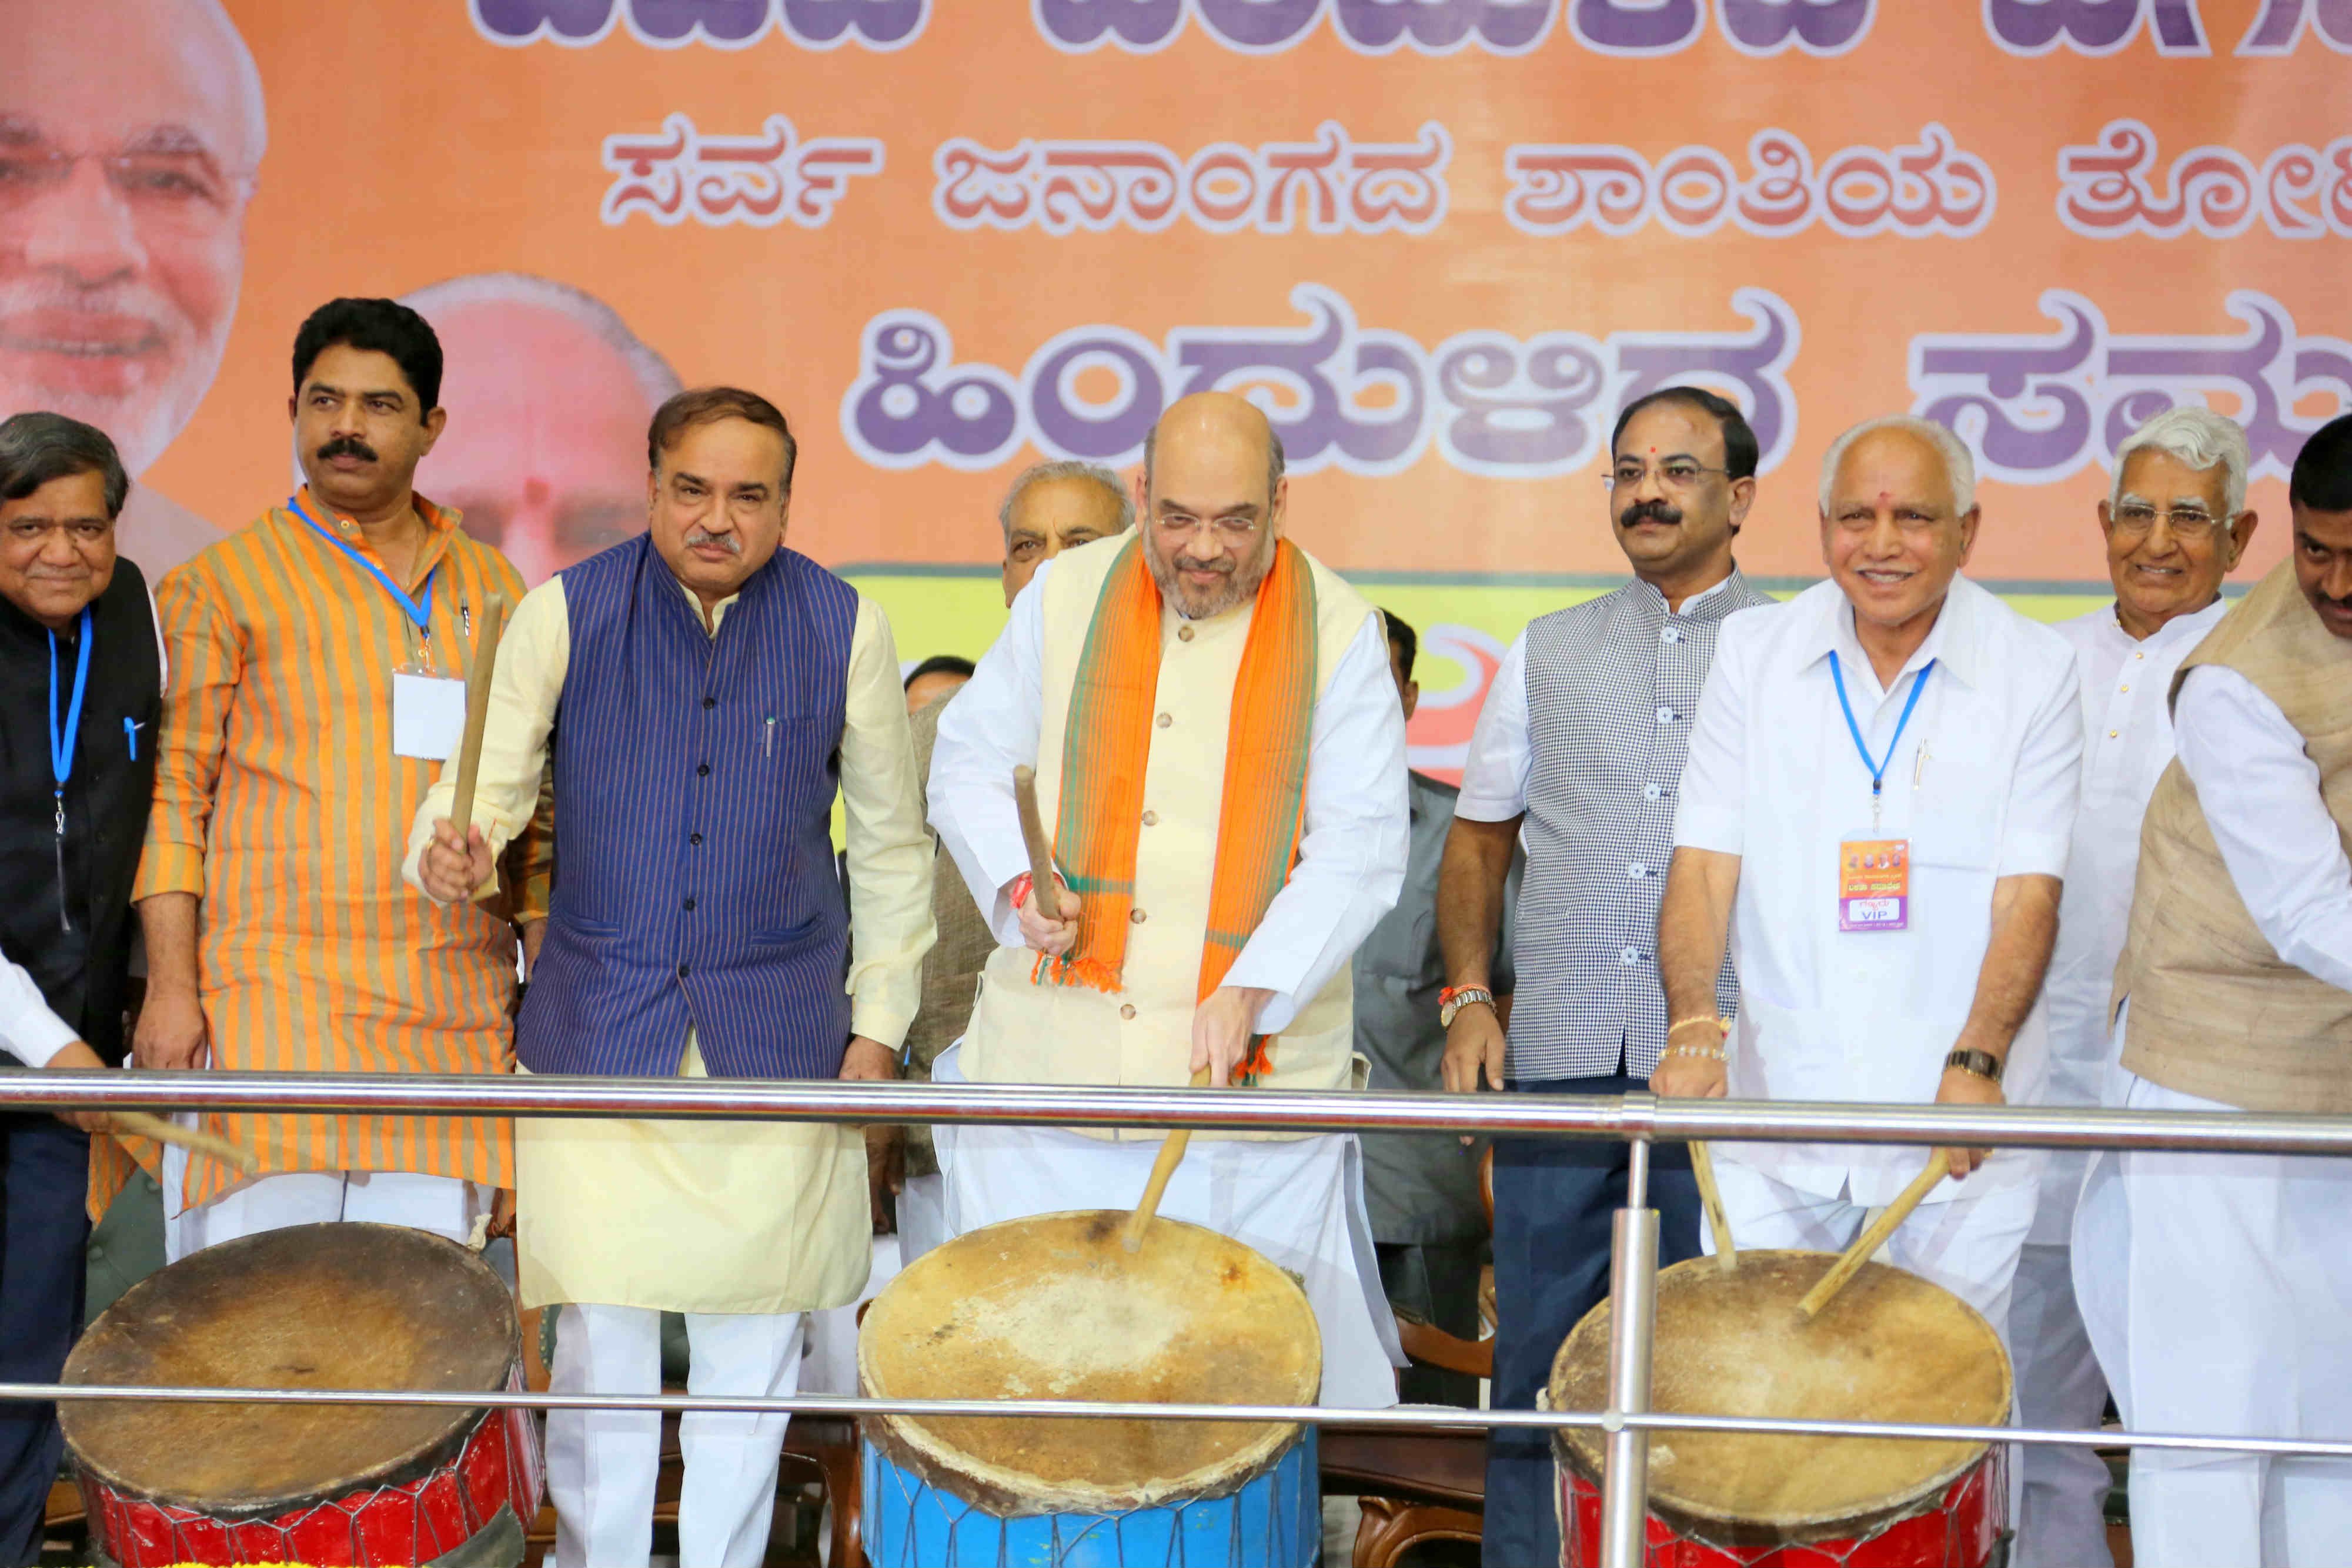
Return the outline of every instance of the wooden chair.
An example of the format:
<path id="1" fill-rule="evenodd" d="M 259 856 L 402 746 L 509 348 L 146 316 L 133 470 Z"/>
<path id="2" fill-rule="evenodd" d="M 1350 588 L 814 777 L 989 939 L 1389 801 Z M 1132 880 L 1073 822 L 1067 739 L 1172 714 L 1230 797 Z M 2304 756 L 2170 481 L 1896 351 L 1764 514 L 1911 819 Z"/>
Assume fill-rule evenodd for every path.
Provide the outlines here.
<path id="1" fill-rule="evenodd" d="M 829 1561 L 833 1568 L 866 1568 L 859 1509 L 859 1445 L 856 1421 L 840 1417 L 795 1416 L 788 1427 L 782 1458 L 792 1469 L 814 1472 L 833 1509 Z M 655 1522 L 676 1525 L 683 1473 L 677 1415 L 663 1416 L 654 1516 Z M 546 1391 L 551 1375 L 545 1360 L 544 1309 L 531 1309 L 521 1313 L 526 1379 L 531 1391 Z M 526 1568 L 538 1568 L 555 1541 L 557 1520 L 551 1500 L 544 1500 L 527 1534 Z"/>
<path id="2" fill-rule="evenodd" d="M 1480 1541 L 1482 1535 L 1486 1433 L 1476 1428 L 1373 1427 L 1339 1422 L 1324 1425 L 1319 1437 L 1321 1489 L 1325 1493 L 1358 1494 L 1360 1517 L 1352 1560 L 1354 1568 L 1391 1568 L 1417 1542 L 1433 1540 Z M 1492 1270 L 1483 1270 L 1479 1296 L 1487 1336 L 1471 1343 L 1401 1312 L 1395 1315 L 1401 1342 L 1409 1359 L 1483 1380 L 1493 1377 L 1494 1294 Z M 1488 1225 L 1492 1226 L 1492 1148 L 1481 1164 L 1481 1190 Z"/>

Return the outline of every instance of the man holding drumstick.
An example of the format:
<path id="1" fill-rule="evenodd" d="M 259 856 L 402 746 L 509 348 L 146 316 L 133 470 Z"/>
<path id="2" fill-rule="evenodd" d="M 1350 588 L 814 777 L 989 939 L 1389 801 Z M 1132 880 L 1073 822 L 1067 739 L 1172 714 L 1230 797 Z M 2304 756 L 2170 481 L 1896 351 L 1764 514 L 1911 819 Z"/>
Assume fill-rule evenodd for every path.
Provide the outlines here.
<path id="1" fill-rule="evenodd" d="M 408 877 L 439 904 L 490 894 L 497 850 L 528 821 L 550 772 L 560 869 L 516 1040 L 525 1071 L 673 1077 L 895 1079 L 895 1056 L 919 999 L 919 963 L 933 941 L 930 843 L 923 830 L 896 652 L 882 612 L 803 555 L 782 549 L 796 446 L 784 415 L 760 395 L 722 386 L 682 392 L 660 405 L 648 431 L 647 532 L 566 569 L 524 599 L 499 649 L 481 753 L 474 825 L 463 841 L 451 822 L 453 768 L 417 810 L 409 839 Z M 834 1124 L 520 1120 L 517 1128 L 519 1270 L 525 1305 L 562 1304 L 551 1385 L 556 1392 L 656 1393 L 660 1385 L 659 1312 L 686 1314 L 692 1393 L 782 1396 L 798 1387 L 806 1313 L 854 1301 L 870 1267 L 868 1163 L 857 1130 Z M 563 1410 L 548 1419 L 548 1474 L 563 1568 L 622 1568 L 648 1561 L 660 1436 L 658 1413 Z M 764 1559 L 786 1416 L 690 1412 L 682 1418 L 681 1560 L 748 1568 Z M 836 792 L 844 806 L 853 904 L 845 910 L 828 832 Z"/>
<path id="2" fill-rule="evenodd" d="M 2045 1070 L 2046 1030 L 2037 999 L 2054 936 L 2083 747 L 2074 656 L 2066 643 L 1959 576 L 1979 528 L 1971 456 L 1948 429 L 1895 416 L 1858 425 L 1833 443 L 1824 459 L 1819 507 L 1829 582 L 1727 622 L 1703 694 L 1684 773 L 1658 942 L 1670 1034 L 1652 1086 L 1660 1094 L 1765 1099 L 1992 1104 L 2037 1099 Z M 1872 1207 L 1889 1204 L 1922 1169 L 1923 1150 L 1850 1145 L 1736 1144 L 1720 1146 L 1714 1166 L 1737 1246 L 1843 1250 Z M 1951 1173 L 1891 1239 L 1894 1261 L 1957 1294 L 2006 1335 L 2011 1282 L 2036 1204 L 2033 1151 L 1947 1150 Z M 1727 1039 L 1717 1023 L 1715 982 L 1727 933 L 1740 982 L 1736 1028 Z"/>
<path id="3" fill-rule="evenodd" d="M 1381 617 L 1361 596 L 1284 537 L 1286 484 L 1280 443 L 1263 413 L 1240 397 L 1214 392 L 1181 399 L 1162 415 L 1145 448 L 1139 529 L 1066 550 L 1042 567 L 1014 601 L 1010 625 L 940 719 L 930 781 L 932 820 L 998 938 L 965 1039 L 934 1065 L 936 1081 L 1180 1085 L 1199 1069 L 1210 1082 L 1331 1090 L 1360 1083 L 1352 1047 L 1349 956 L 1399 894 L 1407 844 L 1403 727 Z M 1217 1228 L 1302 1276 L 1323 1330 L 1326 1404 L 1392 1404 L 1395 1331 L 1379 1286 L 1352 1136 L 1251 1140 L 1202 1136 L 1175 1173 L 1160 1212 Z M 952 1229 L 1071 1207 L 1134 1204 L 1156 1162 L 1160 1135 L 961 1126 L 937 1131 Z M 1012 780 L 1015 766 L 1033 767 L 1063 886 L 1034 888 Z"/>
<path id="4" fill-rule="evenodd" d="M 457 516 L 415 493 L 415 470 L 443 431 L 440 343 L 421 317 L 388 299 L 340 298 L 313 311 L 295 336 L 288 410 L 305 484 L 282 505 L 164 575 L 156 593 L 172 677 L 156 758 L 156 794 L 136 889 L 150 970 L 133 1050 L 142 1068 L 489 1074 L 506 1069 L 518 923 L 536 918 L 530 905 L 435 909 L 407 894 L 382 847 L 404 829 L 460 736 L 467 668 L 492 595 L 520 598 L 521 580 L 504 558 L 464 535 Z M 277 1228 L 341 1219 L 404 1224 L 463 1240 L 511 1181 L 508 1121 L 485 1117 L 236 1114 L 205 1119 L 259 1160 L 256 1180 L 215 1156 L 167 1156 L 163 1175 L 170 1256 Z M 544 870 L 544 831 L 520 838 L 511 851 L 525 899 Z"/>
<path id="5" fill-rule="evenodd" d="M 121 1062 L 130 940 L 130 895 L 150 808 L 162 673 L 152 608 L 140 570 L 115 556 L 115 530 L 131 483 L 110 439 L 93 427 L 55 413 L 27 413 L 0 422 L 0 883 L 12 892 L 0 912 L 0 1068 L 92 1070 Z M 102 1112 L 64 1118 L 17 1112 L 0 1115 L 0 1381 L 55 1383 L 81 1326 L 90 1134 L 105 1130 Z M 0 1403 L 0 1563 L 37 1562 L 45 1506 L 63 1443 L 51 1404 Z"/>

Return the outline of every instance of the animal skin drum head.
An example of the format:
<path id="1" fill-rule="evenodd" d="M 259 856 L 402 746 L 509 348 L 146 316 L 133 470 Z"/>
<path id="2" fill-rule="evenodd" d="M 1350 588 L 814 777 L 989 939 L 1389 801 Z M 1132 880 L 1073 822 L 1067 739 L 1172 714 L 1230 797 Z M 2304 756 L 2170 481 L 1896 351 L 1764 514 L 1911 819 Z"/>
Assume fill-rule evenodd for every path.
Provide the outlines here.
<path id="1" fill-rule="evenodd" d="M 1319 1387 L 1321 1345 L 1314 1313 L 1297 1282 L 1258 1252 L 1202 1227 L 1155 1218 L 1137 1255 L 1120 1246 L 1125 1209 L 1043 1215 L 982 1228 L 926 1253 L 873 1300 L 859 1334 L 860 1386 L 868 1396 L 978 1399 L 1046 1398 L 1224 1404 L 1309 1404 Z M 1157 1506 L 1172 1498 L 1214 1497 L 1241 1486 L 1298 1433 L 1296 1424 L 996 1417 L 922 1418 L 890 1416 L 865 1420 L 866 1435 L 902 1467 L 997 1513 L 1117 1512 Z"/>
<path id="2" fill-rule="evenodd" d="M 516 1363 L 520 1340 L 514 1297 L 499 1277 L 468 1249 L 422 1230 L 364 1222 L 296 1226 L 224 1243 L 184 1258 L 133 1287 L 91 1326 L 73 1350 L 60 1379 L 64 1384 L 343 1389 L 504 1390 Z M 123 1402 L 60 1403 L 60 1423 L 76 1462 L 119 1493 L 218 1516 L 271 1517 L 301 1503 L 387 1483 L 457 1452 L 482 1412 L 466 1407 Z"/>
<path id="3" fill-rule="evenodd" d="M 1665 1268 L 1658 1274 L 1651 1407 L 1662 1413 L 1993 1426 L 2008 1422 L 2012 1374 L 1998 1335 L 1979 1313 L 1948 1291 L 1901 1269 L 1866 1263 L 1815 1319 L 1806 1320 L 1797 1303 L 1837 1259 L 1825 1252 L 1742 1249 L 1728 1274 L 1709 1256 Z M 1650 1438 L 1650 1509 L 1685 1532 L 1719 1541 L 1807 1541 L 1850 1537 L 1927 1505 L 1986 1452 L 1985 1443 L 1662 1430 Z M 1553 1409 L 1598 1410 L 1607 1407 L 1611 1309 L 1605 1301 L 1578 1324 L 1556 1357 L 1549 1394 Z M 1568 1460 L 1595 1480 L 1602 1474 L 1603 1434 L 1591 1428 L 1564 1430 L 1559 1442 Z"/>

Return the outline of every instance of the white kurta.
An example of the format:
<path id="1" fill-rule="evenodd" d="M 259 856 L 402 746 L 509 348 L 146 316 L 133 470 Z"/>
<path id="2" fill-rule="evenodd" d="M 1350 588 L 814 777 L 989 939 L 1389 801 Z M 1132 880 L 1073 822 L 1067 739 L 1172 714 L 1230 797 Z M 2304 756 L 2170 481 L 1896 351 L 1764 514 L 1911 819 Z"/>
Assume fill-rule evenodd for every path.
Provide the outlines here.
<path id="1" fill-rule="evenodd" d="M 2003 876 L 2063 873 L 2083 746 L 2074 658 L 2064 642 L 1964 579 L 1956 579 L 1932 632 L 1893 682 L 1882 688 L 1855 637 L 1851 609 L 1835 582 L 1823 582 L 1783 605 L 1745 611 L 1725 622 L 1699 709 L 1681 783 L 1675 843 L 1741 857 L 1729 941 L 1741 988 L 1728 1080 L 1735 1098 L 1929 1103 L 1971 1007 L 1990 939 L 1993 887 Z M 1921 1150 L 1845 1145 L 1732 1144 L 1718 1150 L 1801 1192 L 1873 1206 L 1890 1202 L 1921 1166 Z M 1899 932 L 1841 932 L 1836 873 L 1842 840 L 1909 840 L 1912 867 L 1908 928 Z M 2013 1103 L 2037 1099 L 2045 1065 L 2045 1025 L 2038 1005 L 2012 1041 L 2003 1088 Z M 2032 1151 L 2004 1150 L 1961 1183 L 1941 1182 L 1927 1201 L 1952 1201 L 2033 1179 L 2039 1162 Z M 1874 831 L 1870 778 L 1836 696 L 1828 658 L 1836 651 L 1854 717 L 1876 760 L 1893 749 Z M 1900 713 L 1932 661 L 1916 708 L 1896 741 Z"/>
<path id="2" fill-rule="evenodd" d="M 2147 1430 L 2344 1438 L 2352 1435 L 2343 1393 L 2352 1385 L 2352 1256 L 2345 1242 L 2345 1216 L 2352 1210 L 2352 1159 L 2105 1152 L 2095 1157 L 2074 1224 L 2074 1282 L 2084 1316 L 2126 1425 Z M 2249 680 L 2226 667 L 2199 666 L 2185 680 L 2174 713 L 2178 753 L 2247 913 L 2281 958 L 2336 987 L 2352 989 L 2352 870 L 2300 733 Z M 2135 1451 L 2129 1486 L 2136 1559 L 2153 1567 L 2317 1563 L 2340 1560 L 2352 1535 L 2352 1463 Z M 2108 1075 L 2104 1103 L 2137 1109 L 2226 1113 L 2235 1108 L 2165 1088 L 2116 1066 Z M 2126 1001 L 2108 1060 L 2118 1061 L 2131 1024 Z"/>
<path id="3" fill-rule="evenodd" d="M 784 1313 L 839 1305 L 854 1299 L 866 1274 L 870 1228 L 863 1142 L 856 1129 L 834 1124 L 521 1119 L 517 1120 L 518 1264 L 525 1305 L 575 1301 L 703 1313 Z M 906 712 L 890 629 L 879 610 L 861 599 L 850 650 L 840 771 L 851 882 L 852 1030 L 895 1049 L 917 1009 L 920 957 L 931 942 L 929 841 L 921 826 Z M 495 853 L 531 813 L 570 659 L 569 613 L 560 576 L 529 593 L 517 610 L 500 647 L 478 776 L 476 814 Z M 419 808 L 405 867 L 410 882 L 433 824 L 450 810 L 454 764 Z M 689 1038 L 679 1076 L 702 1076 L 704 1066 Z M 734 600 L 715 608 L 712 634 Z"/>

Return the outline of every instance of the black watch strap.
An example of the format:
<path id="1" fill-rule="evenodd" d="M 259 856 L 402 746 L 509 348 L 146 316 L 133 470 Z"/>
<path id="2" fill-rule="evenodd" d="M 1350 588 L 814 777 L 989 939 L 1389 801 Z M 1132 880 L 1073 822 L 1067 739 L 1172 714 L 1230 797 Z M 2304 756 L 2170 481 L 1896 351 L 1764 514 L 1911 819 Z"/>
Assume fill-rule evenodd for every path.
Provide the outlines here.
<path id="1" fill-rule="evenodd" d="M 1980 1050 L 1962 1049 L 1950 1051 L 1946 1060 L 1947 1067 L 1957 1068 L 1998 1083 L 2004 1069 L 2004 1061 L 1990 1053 Z"/>

